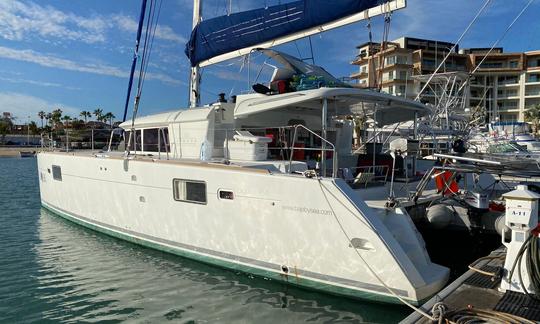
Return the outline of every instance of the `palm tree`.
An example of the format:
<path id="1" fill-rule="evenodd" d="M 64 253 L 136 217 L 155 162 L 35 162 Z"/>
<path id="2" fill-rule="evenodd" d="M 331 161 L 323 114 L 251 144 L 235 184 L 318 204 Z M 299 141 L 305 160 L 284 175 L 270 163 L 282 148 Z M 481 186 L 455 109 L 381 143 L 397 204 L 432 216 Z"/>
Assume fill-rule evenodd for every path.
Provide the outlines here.
<path id="1" fill-rule="evenodd" d="M 103 119 L 109 121 L 110 128 L 112 129 L 113 121 L 113 120 L 115 117 L 115 115 L 110 112 L 109 112 L 104 115 L 103 114 Z"/>
<path id="2" fill-rule="evenodd" d="M 60 123 L 60 122 L 62 118 L 62 114 L 63 114 L 62 110 L 58 108 L 58 109 L 53 110 L 51 114 L 51 119 L 53 123 L 54 127 L 55 126 Z"/>
<path id="3" fill-rule="evenodd" d="M 41 128 L 43 128 L 44 124 L 43 126 L 43 121 L 46 115 L 47 114 L 43 111 L 39 111 L 38 114 L 38 115 L 41 120 Z"/>
<path id="4" fill-rule="evenodd" d="M 62 117 L 62 119 L 64 122 L 64 126 L 67 128 L 69 126 L 69 122 L 73 119 L 70 116 L 66 115 Z"/>
<path id="5" fill-rule="evenodd" d="M 98 108 L 96 109 L 95 109 L 93 113 L 97 120 L 100 121 L 102 120 L 103 116 L 103 110 L 99 108 Z"/>
<path id="6" fill-rule="evenodd" d="M 525 113 L 525 120 L 528 122 L 532 123 L 533 128 L 533 132 L 535 135 L 537 134 L 540 122 L 540 104 L 536 104 L 536 105 L 529 107 L 527 111 Z"/>
<path id="7" fill-rule="evenodd" d="M 85 125 L 87 122 L 87 118 L 91 117 L 91 113 L 88 111 L 82 111 L 80 114 L 80 116 L 84 118 Z"/>
<path id="8" fill-rule="evenodd" d="M 45 116 L 46 124 L 52 124 L 52 115 L 51 113 L 47 113 Z M 51 126 L 53 125 L 48 125 Z"/>

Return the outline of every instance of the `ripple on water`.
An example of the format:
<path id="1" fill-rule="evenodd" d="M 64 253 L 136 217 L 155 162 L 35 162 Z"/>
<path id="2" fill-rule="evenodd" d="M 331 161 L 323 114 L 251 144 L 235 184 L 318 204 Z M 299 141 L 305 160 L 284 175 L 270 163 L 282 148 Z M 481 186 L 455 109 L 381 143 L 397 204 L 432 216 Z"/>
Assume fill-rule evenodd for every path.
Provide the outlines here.
<path id="1" fill-rule="evenodd" d="M 37 322 L 120 321 L 155 322 L 174 321 L 186 323 L 274 323 L 279 322 L 290 323 L 303 322 L 326 323 L 396 322 L 408 313 L 405 308 L 373 304 L 324 295 L 287 286 L 279 283 L 209 266 L 114 239 L 83 228 L 62 219 L 40 208 L 36 164 L 35 159 L 0 159 L 0 236 L 2 243 L 0 256 L 0 322 Z"/>

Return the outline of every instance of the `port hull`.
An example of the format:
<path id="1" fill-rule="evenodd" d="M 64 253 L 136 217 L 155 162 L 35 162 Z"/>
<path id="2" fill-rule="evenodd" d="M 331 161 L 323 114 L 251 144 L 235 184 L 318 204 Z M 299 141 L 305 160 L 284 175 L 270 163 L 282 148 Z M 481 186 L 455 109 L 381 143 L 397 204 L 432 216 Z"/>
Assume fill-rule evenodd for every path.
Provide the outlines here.
<path id="1" fill-rule="evenodd" d="M 412 303 L 419 303 L 442 287 L 446 281 L 445 272 L 441 270 L 427 282 L 415 271 L 415 267 L 375 214 L 369 212 L 369 207 L 354 201 L 359 197 L 349 197 L 338 181 L 331 179 L 320 180 L 273 174 L 263 170 L 196 163 L 176 163 L 151 160 L 126 160 L 122 158 L 87 156 L 45 152 L 38 155 L 38 162 L 42 205 L 60 216 L 91 229 L 137 244 L 218 266 L 333 294 L 390 303 L 399 302 L 384 285 L 391 287 L 392 291 Z M 174 200 L 173 179 L 190 179 L 206 183 L 206 203 L 198 204 Z M 343 228 L 352 238 L 361 238 L 370 244 L 365 247 L 353 247 L 343 232 Z M 221 200 L 218 192 L 223 189 L 234 192 L 234 199 Z M 61 179 L 54 179 L 52 166 L 61 167 Z M 372 272 L 385 279 L 383 284 Z"/>

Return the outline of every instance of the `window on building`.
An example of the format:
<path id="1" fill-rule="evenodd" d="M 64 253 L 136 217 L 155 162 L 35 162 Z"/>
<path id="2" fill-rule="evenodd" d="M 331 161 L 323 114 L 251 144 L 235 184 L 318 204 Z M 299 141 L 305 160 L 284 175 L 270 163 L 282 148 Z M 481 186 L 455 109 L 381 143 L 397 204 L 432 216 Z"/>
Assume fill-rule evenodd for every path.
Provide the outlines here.
<path id="1" fill-rule="evenodd" d="M 406 71 L 400 71 L 399 74 L 399 79 L 403 80 L 407 80 L 408 78 L 408 72 Z"/>
<path id="2" fill-rule="evenodd" d="M 173 192 L 175 201 L 180 201 L 201 204 L 207 204 L 206 183 L 203 181 L 190 180 L 178 179 L 173 179 Z"/>
<path id="3" fill-rule="evenodd" d="M 540 82 L 540 74 L 532 74 L 528 76 L 527 81 L 528 82 Z"/>
<path id="4" fill-rule="evenodd" d="M 406 90 L 406 86 L 404 85 L 400 85 L 399 88 L 399 93 L 401 94 L 405 94 Z"/>
<path id="5" fill-rule="evenodd" d="M 518 61 L 510 61 L 509 63 L 509 67 L 512 68 L 518 68 Z"/>
<path id="6" fill-rule="evenodd" d="M 389 73 L 388 71 L 388 80 L 393 80 L 394 78 L 394 71 L 390 71 Z"/>
<path id="7" fill-rule="evenodd" d="M 407 56 L 397 56 L 397 63 L 400 64 L 407 64 Z"/>

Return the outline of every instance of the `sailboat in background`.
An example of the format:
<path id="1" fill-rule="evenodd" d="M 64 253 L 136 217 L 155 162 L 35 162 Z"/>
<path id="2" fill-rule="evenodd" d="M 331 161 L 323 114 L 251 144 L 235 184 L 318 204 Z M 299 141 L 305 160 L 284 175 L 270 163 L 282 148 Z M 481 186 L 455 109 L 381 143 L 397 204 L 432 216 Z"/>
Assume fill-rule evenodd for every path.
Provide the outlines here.
<path id="1" fill-rule="evenodd" d="M 42 206 L 81 225 L 142 245 L 224 267 L 334 294 L 379 301 L 419 303 L 439 291 L 447 281 L 450 270 L 431 262 L 422 239 L 404 208 L 376 209 L 368 206 L 358 193 L 337 176 L 339 170 L 355 164 L 352 157 L 352 122 L 343 117 L 358 112 L 370 113 L 381 124 L 394 123 L 427 114 L 429 110 L 421 103 L 377 92 L 347 87 L 321 68 L 273 50 L 258 49 L 282 65 L 276 68 L 269 83 L 254 85 L 255 93 L 240 95 L 229 101 L 222 97 L 213 104 L 136 118 L 119 125 L 125 130 L 120 152 L 42 152 L 37 155 Z M 385 12 L 404 1 L 389 2 L 350 0 L 331 3 L 317 0 L 295 2 L 216 18 L 201 22 L 199 1 L 195 1 L 194 20 L 196 25 L 187 49 L 192 65 L 192 106 L 198 102 L 198 66 L 243 54 L 264 45 L 273 45 Z M 238 36 L 238 31 L 248 31 L 258 37 Z"/>

